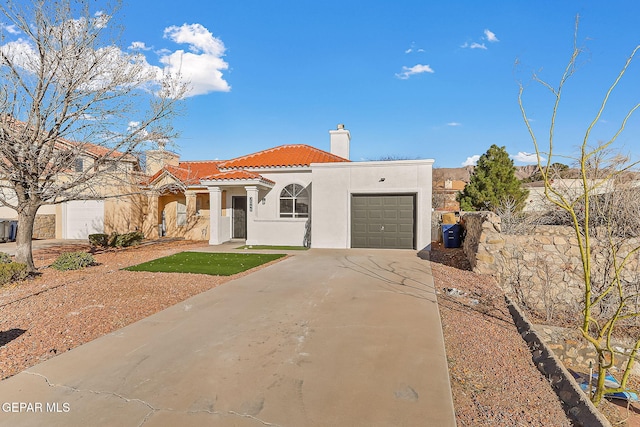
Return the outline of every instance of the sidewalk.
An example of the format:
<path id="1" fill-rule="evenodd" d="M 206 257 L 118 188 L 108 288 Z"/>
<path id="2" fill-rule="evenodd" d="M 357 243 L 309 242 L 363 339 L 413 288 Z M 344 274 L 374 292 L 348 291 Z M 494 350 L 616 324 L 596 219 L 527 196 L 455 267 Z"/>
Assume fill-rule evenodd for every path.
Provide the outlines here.
<path id="1" fill-rule="evenodd" d="M 45 249 L 50 247 L 61 246 L 88 245 L 88 240 L 84 239 L 48 239 L 44 240 L 32 240 L 32 249 L 34 250 Z M 6 253 L 10 255 L 15 255 L 16 249 L 16 242 L 6 242 L 4 243 L 0 243 L 0 252 Z"/>

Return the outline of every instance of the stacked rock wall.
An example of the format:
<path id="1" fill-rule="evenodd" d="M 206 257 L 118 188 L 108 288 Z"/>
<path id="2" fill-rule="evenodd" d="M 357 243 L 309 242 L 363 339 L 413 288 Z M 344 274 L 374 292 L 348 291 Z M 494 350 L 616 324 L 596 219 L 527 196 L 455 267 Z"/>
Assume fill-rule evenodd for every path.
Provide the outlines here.
<path id="1" fill-rule="evenodd" d="M 478 273 L 494 275 L 506 291 L 513 294 L 520 303 L 540 311 L 550 317 L 560 310 L 579 310 L 584 287 L 583 270 L 578 242 L 573 228 L 564 226 L 535 226 L 528 235 L 509 235 L 501 233 L 500 218 L 492 212 L 475 212 L 462 215 L 465 230 L 464 251 L 474 271 Z M 607 267 L 611 259 L 607 246 L 592 238 L 591 247 L 594 261 L 592 279 L 597 287 Z M 622 278 L 630 283 L 640 283 L 638 269 L 637 256 L 633 256 L 628 263 Z M 637 239 L 628 239 L 618 252 L 618 261 L 640 242 Z"/>
<path id="2" fill-rule="evenodd" d="M 36 215 L 32 237 L 35 239 L 55 239 L 55 232 L 56 218 L 55 214 L 44 214 L 40 215 Z"/>

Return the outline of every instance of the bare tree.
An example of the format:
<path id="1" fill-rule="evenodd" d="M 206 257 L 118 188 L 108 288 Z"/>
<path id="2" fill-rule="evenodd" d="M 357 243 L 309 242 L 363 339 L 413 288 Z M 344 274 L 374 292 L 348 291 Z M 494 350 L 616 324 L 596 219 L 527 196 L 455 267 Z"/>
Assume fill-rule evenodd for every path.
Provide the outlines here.
<path id="1" fill-rule="evenodd" d="M 118 47 L 119 33 L 113 22 L 114 15 L 119 9 L 120 3 L 109 9 L 92 9 L 97 3 L 89 0 L 31 1 L 8 0 L 0 4 L 0 12 L 5 22 L 0 33 L 0 203 L 17 210 L 19 223 L 16 260 L 27 264 L 29 271 L 34 272 L 31 239 L 36 213 L 41 206 L 79 199 L 99 198 L 105 187 L 115 185 L 113 180 L 131 170 L 141 150 L 154 139 L 163 141 L 175 135 L 169 122 L 187 88 L 178 76 L 163 73 L 162 69 L 149 65 L 143 56 L 124 52 Z M 78 165 L 82 161 L 91 165 Z"/>
<path id="2" fill-rule="evenodd" d="M 580 189 L 570 192 L 562 191 L 552 185 L 550 173 L 555 146 L 554 141 L 557 114 L 564 87 L 575 71 L 581 50 L 577 45 L 578 21 L 576 17 L 573 53 L 556 88 L 534 74 L 534 80 L 550 91 L 553 98 L 553 106 L 547 144 L 540 142 L 530 123 L 523 102 L 524 85 L 520 85 L 519 104 L 524 122 L 531 136 L 538 158 L 538 166 L 544 186 L 546 199 L 569 216 L 569 221 L 575 232 L 581 260 L 583 284 L 582 312 L 580 328 L 581 334 L 598 353 L 598 378 L 592 401 L 598 404 L 606 393 L 625 391 L 634 361 L 640 347 L 640 334 L 637 327 L 633 330 L 635 343 L 625 351 L 628 360 L 618 388 L 605 387 L 606 370 L 614 365 L 616 357 L 620 355 L 611 342 L 620 329 L 629 330 L 628 326 L 639 319 L 637 286 L 630 286 L 624 276 L 640 250 L 638 245 L 624 245 L 625 234 L 620 224 L 616 224 L 618 217 L 605 208 L 606 204 L 600 203 L 602 209 L 598 213 L 593 209 L 596 204 L 604 201 L 601 189 L 611 182 L 616 182 L 639 163 L 611 154 L 614 144 L 634 112 L 640 107 L 640 103 L 633 106 L 626 112 L 618 128 L 609 139 L 592 145 L 591 134 L 596 124 L 600 119 L 614 91 L 626 73 L 640 46 L 633 50 L 616 78 L 606 92 L 594 117 L 585 130 L 576 160 L 579 171 Z M 604 256 L 607 266 L 603 274 L 597 274 L 598 266 Z"/>

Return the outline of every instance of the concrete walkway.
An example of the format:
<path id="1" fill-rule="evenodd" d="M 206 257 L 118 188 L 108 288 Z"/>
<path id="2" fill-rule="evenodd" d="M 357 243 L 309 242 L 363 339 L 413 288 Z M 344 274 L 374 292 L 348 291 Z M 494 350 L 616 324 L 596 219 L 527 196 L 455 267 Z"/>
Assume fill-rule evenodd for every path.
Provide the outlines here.
<path id="1" fill-rule="evenodd" d="M 157 314 L 42 363 L 0 383 L 0 426 L 435 426 L 455 426 L 455 421 L 441 327 L 429 263 L 417 257 L 415 251 L 319 250 L 313 249 L 194 297 Z"/>

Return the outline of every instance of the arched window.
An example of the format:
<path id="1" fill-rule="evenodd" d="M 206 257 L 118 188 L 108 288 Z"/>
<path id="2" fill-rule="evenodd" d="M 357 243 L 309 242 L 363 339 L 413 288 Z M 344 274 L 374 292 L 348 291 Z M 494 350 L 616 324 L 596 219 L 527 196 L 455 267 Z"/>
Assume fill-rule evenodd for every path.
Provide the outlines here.
<path id="1" fill-rule="evenodd" d="M 309 198 L 308 191 L 302 186 L 298 184 L 290 184 L 283 188 L 280 197 L 280 217 L 287 218 L 305 218 L 309 216 Z"/>

